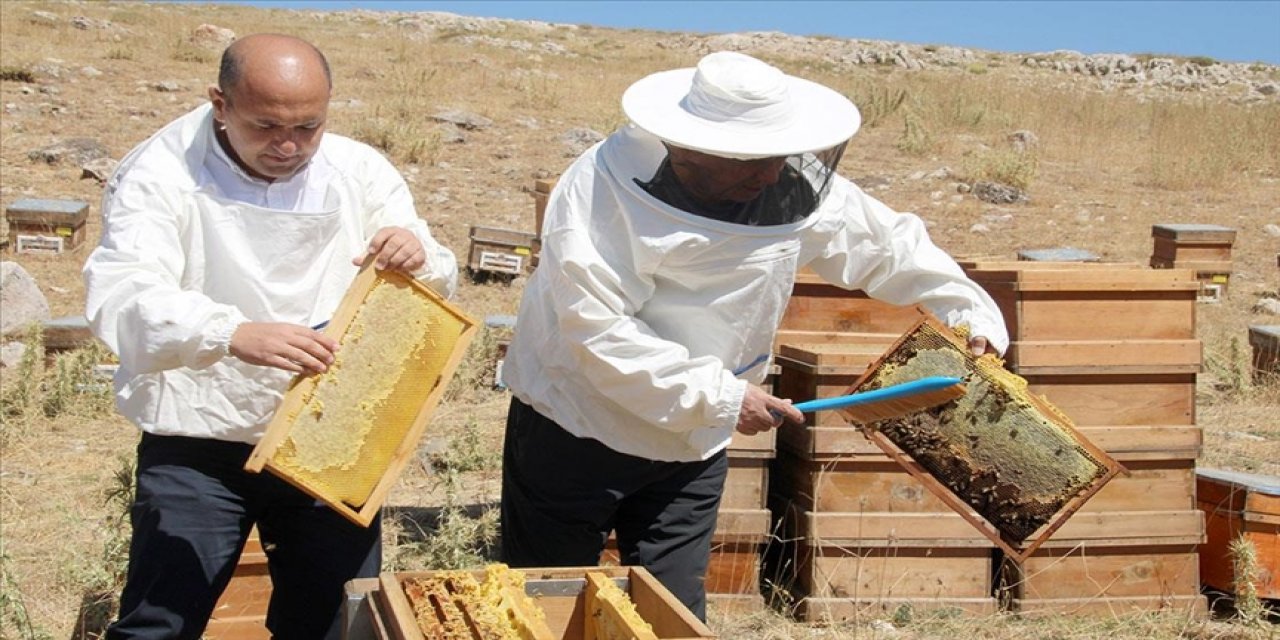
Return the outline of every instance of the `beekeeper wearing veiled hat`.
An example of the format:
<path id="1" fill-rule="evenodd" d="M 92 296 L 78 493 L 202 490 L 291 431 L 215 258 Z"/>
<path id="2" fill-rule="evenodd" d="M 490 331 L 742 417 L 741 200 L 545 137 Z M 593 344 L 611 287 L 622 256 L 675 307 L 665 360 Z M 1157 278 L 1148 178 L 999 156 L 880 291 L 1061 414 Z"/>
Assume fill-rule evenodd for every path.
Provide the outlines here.
<path id="1" fill-rule="evenodd" d="M 996 305 L 929 237 L 919 217 L 895 212 L 834 172 L 846 144 L 860 126 L 859 112 L 848 99 L 827 87 L 794 77 L 747 55 L 722 51 L 705 56 L 695 68 L 655 73 L 631 85 L 621 102 L 631 123 L 580 156 L 560 178 L 547 204 L 539 266 L 526 287 L 503 376 L 513 393 L 504 448 L 502 543 L 505 560 L 514 566 L 595 566 L 612 529 L 624 564 L 645 566 L 699 617 L 705 617 L 704 575 L 728 463 L 725 451 L 735 430 L 750 435 L 804 419 L 788 402 L 762 391 L 774 337 L 800 267 L 807 267 L 832 283 L 898 305 L 922 303 L 950 325 L 968 324 L 974 350 L 1004 351 L 1009 339 Z"/>

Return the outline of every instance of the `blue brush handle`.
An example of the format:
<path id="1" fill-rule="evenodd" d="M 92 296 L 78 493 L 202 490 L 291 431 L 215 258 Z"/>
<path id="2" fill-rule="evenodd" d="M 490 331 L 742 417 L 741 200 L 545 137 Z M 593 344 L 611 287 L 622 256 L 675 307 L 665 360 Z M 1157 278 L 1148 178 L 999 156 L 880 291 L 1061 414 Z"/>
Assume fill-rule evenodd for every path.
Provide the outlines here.
<path id="1" fill-rule="evenodd" d="M 961 378 L 954 377 L 932 376 L 870 391 L 855 393 L 843 396 L 813 400 L 795 404 L 794 407 L 801 412 L 809 412 L 834 409 L 908 397 L 917 394 L 946 388 L 963 382 Z"/>

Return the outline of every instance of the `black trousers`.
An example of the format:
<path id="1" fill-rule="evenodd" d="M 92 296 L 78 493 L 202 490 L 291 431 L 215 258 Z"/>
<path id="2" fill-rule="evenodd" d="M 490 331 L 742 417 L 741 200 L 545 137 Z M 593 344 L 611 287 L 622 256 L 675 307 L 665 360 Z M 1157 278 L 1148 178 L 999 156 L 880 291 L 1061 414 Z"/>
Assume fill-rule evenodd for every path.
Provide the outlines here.
<path id="1" fill-rule="evenodd" d="M 502 502 L 502 548 L 505 561 L 513 567 L 596 566 L 611 530 L 615 531 L 622 564 L 644 566 L 699 618 L 705 619 L 705 577 L 718 507 L 728 469 L 728 458 L 724 451 L 702 462 L 660 462 L 619 453 L 595 440 L 576 437 L 524 403 L 513 399 L 508 416 L 504 448 Z"/>
<path id="2" fill-rule="evenodd" d="M 252 445 L 203 439 L 144 434 L 138 448 L 137 495 L 131 513 L 133 528 L 127 581 L 122 593 L 120 618 L 107 629 L 107 639 L 199 639 L 215 604 L 230 579 L 253 524 L 257 523 L 273 585 L 266 626 L 278 640 L 313 640 L 340 637 L 344 584 L 352 578 L 376 576 L 380 567 L 381 545 L 380 516 L 368 529 L 359 526 L 270 473 L 252 474 L 242 470 Z"/>

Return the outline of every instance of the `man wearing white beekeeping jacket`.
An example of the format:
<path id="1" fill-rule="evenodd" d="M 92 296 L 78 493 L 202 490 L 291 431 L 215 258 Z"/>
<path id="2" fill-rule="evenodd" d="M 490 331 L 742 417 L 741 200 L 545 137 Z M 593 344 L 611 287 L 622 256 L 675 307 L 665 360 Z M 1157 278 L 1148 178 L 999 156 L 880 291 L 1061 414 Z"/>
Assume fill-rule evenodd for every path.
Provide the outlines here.
<path id="1" fill-rule="evenodd" d="M 129 153 L 109 182 L 103 201 L 103 238 L 84 266 L 88 316 L 95 333 L 120 356 L 116 393 L 118 409 L 141 428 L 129 569 L 118 620 L 108 628 L 107 638 L 199 638 L 253 525 L 257 524 L 274 584 L 267 625 L 276 639 L 338 638 L 343 586 L 351 578 L 376 575 L 380 567 L 380 521 L 362 529 L 271 474 L 247 474 L 242 468 L 295 374 L 323 372 L 333 361 L 337 342 L 319 332 L 364 263 L 413 274 L 445 296 L 453 293 L 457 270 L 453 254 L 436 242 L 417 214 L 405 182 L 391 164 L 369 146 L 324 131 L 332 83 L 327 62 L 314 46 L 292 37 L 262 33 L 236 41 L 224 52 L 217 85 L 209 88 L 210 103 L 175 120 Z"/>
<path id="2" fill-rule="evenodd" d="M 595 565 L 611 530 L 615 530 L 622 561 L 646 567 L 699 616 L 705 615 L 704 575 L 727 465 L 726 450 L 734 430 L 752 434 L 803 418 L 788 402 L 762 391 L 774 336 L 799 268 L 808 267 L 830 282 L 896 304 L 922 303 L 950 325 L 968 324 L 974 351 L 1003 351 L 1009 338 L 993 301 L 928 237 L 918 216 L 896 213 L 835 173 L 837 162 L 861 120 L 853 103 L 826 87 L 788 75 L 746 55 L 722 52 L 705 56 L 696 67 L 652 74 L 629 87 L 621 102 L 631 123 L 579 157 L 560 178 L 547 203 L 539 267 L 527 285 L 503 375 L 514 394 L 506 431 L 502 509 L 503 553 L 516 566 Z"/>

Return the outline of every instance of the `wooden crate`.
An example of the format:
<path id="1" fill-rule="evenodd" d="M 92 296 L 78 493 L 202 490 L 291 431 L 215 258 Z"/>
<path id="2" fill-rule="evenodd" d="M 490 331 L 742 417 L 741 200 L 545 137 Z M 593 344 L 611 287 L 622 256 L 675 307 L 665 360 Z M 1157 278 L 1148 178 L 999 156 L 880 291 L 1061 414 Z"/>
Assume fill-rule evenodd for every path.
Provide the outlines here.
<path id="1" fill-rule="evenodd" d="M 953 515 L 951 510 L 888 456 L 858 433 L 845 428 L 847 442 L 839 447 L 846 453 L 825 460 L 785 449 L 775 461 L 770 486 L 771 498 L 787 500 L 798 509 L 826 513 L 848 513 L 936 512 L 943 516 Z M 1081 433 L 1124 465 L 1129 473 L 1115 477 L 1080 508 L 1085 512 L 1108 511 L 1165 510 L 1172 511 L 1193 509 L 1195 501 L 1195 458 L 1200 451 L 1201 431 L 1195 426 L 1137 426 L 1133 427 L 1089 427 L 1080 429 Z M 818 428 L 813 431 L 842 431 L 834 428 Z M 825 441 L 839 442 L 837 433 Z M 819 435 L 813 442 L 825 442 Z"/>
<path id="2" fill-rule="evenodd" d="M 537 238 L 541 238 L 546 205 L 550 194 L 556 182 L 555 178 L 541 179 L 535 180 L 534 185 L 533 195 L 535 203 L 535 222 L 533 235 Z"/>
<path id="3" fill-rule="evenodd" d="M 554 637 L 560 640 L 581 640 L 584 634 L 585 600 L 585 576 L 587 571 L 599 571 L 616 580 L 625 580 L 625 590 L 635 606 L 637 613 L 651 625 L 656 636 L 662 640 L 694 640 L 715 638 L 714 633 L 700 621 L 648 572 L 639 567 L 574 567 L 570 568 L 519 569 L 526 577 L 526 592 L 535 598 Z M 433 576 L 436 572 L 420 571 L 416 572 L 385 572 L 380 578 L 380 587 L 376 593 L 390 637 L 396 640 L 422 640 L 423 636 L 414 617 L 414 613 L 402 587 L 406 580 Z"/>
<path id="4" fill-rule="evenodd" d="M 208 640 L 268 640 L 271 636 L 264 624 L 272 590 L 272 584 L 268 570 L 267 558 L 257 534 L 254 529 L 241 554 L 230 582 L 215 605 L 205 635 Z"/>
<path id="5" fill-rule="evenodd" d="M 1109 425 L 1115 426 L 1144 425 L 1195 425 L 1195 398 L 1196 373 L 1158 373 L 1102 375 L 1080 374 L 1057 375 L 1021 374 L 1028 382 L 1031 392 L 1045 397 L 1080 426 Z"/>
<path id="6" fill-rule="evenodd" d="M 1179 610 L 1201 615 L 1207 611 L 1205 598 L 1200 593 L 1198 562 L 1195 543 L 1164 541 L 1157 538 L 1142 544 L 1123 544 L 1125 539 L 1097 540 L 1059 547 L 1044 546 L 1026 560 L 1021 567 L 1008 563 L 1004 565 L 1002 589 L 1008 595 L 1013 610 L 1025 615 L 1100 614 L 1116 615 L 1136 611 Z"/>
<path id="7" fill-rule="evenodd" d="M 809 622 L 826 623 L 868 616 L 881 617 L 907 607 L 914 611 L 950 610 L 979 615 L 992 614 L 998 607 L 992 588 L 992 550 L 987 548 L 878 547 L 834 544 L 823 545 L 801 539 L 780 546 L 780 558 L 770 563 L 783 569 L 771 578 L 779 590 L 786 592 L 793 603 L 792 612 L 798 619 Z"/>
<path id="8" fill-rule="evenodd" d="M 1280 325 L 1249 325 L 1249 342 L 1252 353 L 1252 374 L 1254 382 L 1261 383 L 1270 380 L 1280 379 Z"/>
<path id="9" fill-rule="evenodd" d="M 778 347 L 779 354 L 775 359 L 779 369 L 774 395 L 797 402 L 843 395 L 866 370 L 868 366 L 889 348 L 896 336 L 885 334 L 859 334 L 852 343 L 808 344 L 783 344 Z M 789 424 L 778 431 L 779 447 L 789 447 L 795 450 L 806 450 L 808 431 Z M 847 426 L 847 420 L 835 411 L 821 411 L 806 414 L 806 426 Z"/>
<path id="10" fill-rule="evenodd" d="M 730 451 L 729 458 L 729 467 L 720 504 L 720 510 L 747 510 L 767 508 L 767 498 L 769 471 L 769 458 L 739 456 Z"/>
<path id="11" fill-rule="evenodd" d="M 1230 272 L 1231 253 L 1236 235 L 1236 229 L 1216 225 L 1204 224 L 1157 224 L 1152 227 L 1153 246 L 1152 260 L 1160 259 L 1172 263 L 1177 263 L 1180 269 L 1183 262 L 1209 262 L 1228 263 L 1227 272 Z"/>
<path id="12" fill-rule="evenodd" d="M 828 283 L 811 271 L 803 270 L 796 275 L 791 298 L 779 326 L 780 330 L 794 330 L 828 332 L 863 332 L 900 334 L 911 328 L 924 312 L 920 305 L 904 306 L 894 305 L 871 298 L 861 291 L 849 291 Z"/>
<path id="13" fill-rule="evenodd" d="M 467 266 L 473 276 L 488 273 L 516 276 L 524 273 L 528 267 L 528 261 L 533 253 L 534 234 L 519 231 L 479 226 L 471 226 L 470 231 L 470 246 Z"/>
<path id="14" fill-rule="evenodd" d="M 1053 263 L 972 261 L 961 263 L 970 277 L 983 286 L 1000 308 L 1013 341 L 1122 340 L 1189 340 L 1195 338 L 1195 302 L 1200 285 L 1191 271 L 1179 270 L 1154 271 L 1129 263 Z"/>
<path id="15" fill-rule="evenodd" d="M 1280 599 L 1280 478 L 1216 470 L 1201 469 L 1197 473 L 1198 505 L 1206 516 L 1207 540 L 1200 550 L 1200 570 L 1203 583 L 1227 593 L 1235 593 L 1235 579 L 1230 546 L 1240 536 L 1252 543 L 1256 554 L 1259 571 L 1258 579 L 1254 585 L 1260 598 Z"/>
<path id="16" fill-rule="evenodd" d="M 57 254 L 77 248 L 85 240 L 88 203 L 76 200 L 38 199 L 23 198 L 10 204 L 5 211 L 8 224 L 7 238 L 16 253 L 46 253 Z"/>

